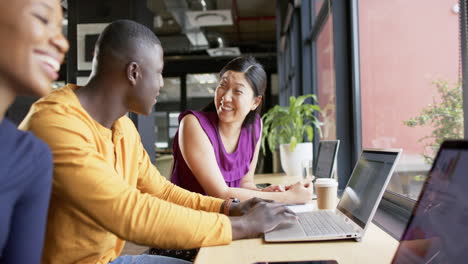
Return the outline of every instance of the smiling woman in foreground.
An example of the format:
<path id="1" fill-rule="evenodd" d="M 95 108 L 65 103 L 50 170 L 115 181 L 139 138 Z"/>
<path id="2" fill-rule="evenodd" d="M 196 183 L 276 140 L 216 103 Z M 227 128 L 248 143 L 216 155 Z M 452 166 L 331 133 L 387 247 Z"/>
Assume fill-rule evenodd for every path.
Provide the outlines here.
<path id="1" fill-rule="evenodd" d="M 4 117 L 6 112 L 17 95 L 40 96 L 46 95 L 50 91 L 51 83 L 58 78 L 58 72 L 65 53 L 68 49 L 68 43 L 61 32 L 62 16 L 62 10 L 58 0 L 17 0 L 5 2 L 0 10 L 0 36 L 2 48 L 0 52 L 0 207 L 0 263 L 40 263 L 52 180 L 52 157 L 49 147 L 31 133 L 19 131 L 14 124 Z"/>

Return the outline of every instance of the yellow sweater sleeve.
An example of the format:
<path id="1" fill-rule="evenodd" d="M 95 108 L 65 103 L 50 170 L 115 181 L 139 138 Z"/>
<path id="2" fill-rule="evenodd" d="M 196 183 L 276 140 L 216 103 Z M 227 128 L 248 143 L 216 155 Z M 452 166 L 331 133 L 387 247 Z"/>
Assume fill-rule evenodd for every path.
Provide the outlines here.
<path id="1" fill-rule="evenodd" d="M 86 121 L 71 110 L 58 111 L 52 108 L 36 112 L 28 116 L 21 128 L 32 131 L 40 138 L 49 144 L 53 152 L 54 158 L 54 169 L 53 192 L 72 207 L 87 215 L 104 228 L 125 240 L 156 247 L 169 248 L 192 248 L 230 243 L 232 239 L 230 220 L 225 216 L 220 214 L 190 209 L 183 206 L 214 211 L 219 210 L 219 200 L 211 199 L 205 199 L 198 195 L 183 191 L 163 179 L 154 167 L 150 166 L 148 157 L 142 154 L 140 175 L 147 175 L 140 178 L 138 183 L 142 188 L 141 192 L 137 187 L 131 186 L 121 178 L 97 150 L 93 135 Z M 63 232 L 67 232 L 65 226 Z"/>
<path id="2" fill-rule="evenodd" d="M 142 191 L 156 196 L 161 199 L 177 204 L 194 209 L 218 213 L 220 210 L 221 205 L 224 200 L 191 192 L 173 184 L 164 177 L 161 176 L 153 164 L 152 164 L 148 155 L 140 141 L 137 141 L 135 148 L 138 148 L 138 152 L 140 153 L 139 163 L 140 172 L 138 182 L 138 189 Z M 135 137 L 139 139 L 138 133 Z"/>

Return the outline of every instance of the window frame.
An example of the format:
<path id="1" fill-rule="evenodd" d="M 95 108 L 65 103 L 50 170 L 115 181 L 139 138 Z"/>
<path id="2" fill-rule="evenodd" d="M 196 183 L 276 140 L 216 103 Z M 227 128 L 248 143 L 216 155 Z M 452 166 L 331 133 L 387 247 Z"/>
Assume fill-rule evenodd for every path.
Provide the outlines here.
<path id="1" fill-rule="evenodd" d="M 412 199 L 391 191 L 386 190 L 384 194 L 373 222 L 395 238 L 395 239 L 400 240 L 407 223 L 411 215 L 417 200 Z M 351 5 L 349 11 L 351 15 L 351 33 L 353 64 L 351 68 L 352 72 L 353 86 L 355 105 L 353 111 L 356 126 L 353 132 L 357 135 L 359 135 L 356 139 L 356 145 L 360 146 L 360 152 L 362 149 L 362 128 L 360 92 L 359 33 L 359 15 L 358 13 L 359 9 L 358 0 L 351 0 Z M 468 66 L 467 29 L 466 23 L 467 19 L 467 6 L 466 1 L 459 0 L 460 10 L 460 33 L 462 64 L 462 73 L 463 83 L 462 87 L 463 93 L 464 123 L 464 139 L 468 134 L 468 122 L 466 114 L 468 110 Z"/>
<path id="2" fill-rule="evenodd" d="M 465 0 L 459 0 L 459 7 L 460 29 L 460 33 L 462 64 L 462 86 L 463 98 L 464 120 L 464 138 L 466 139 L 468 135 L 468 122 L 467 118 L 466 113 L 468 113 L 468 2 Z"/>
<path id="3" fill-rule="evenodd" d="M 359 23 L 359 5 L 358 0 L 345 1 L 341 0 L 325 0 L 316 17 L 313 6 L 314 0 L 309 1 L 302 1 L 299 7 L 295 6 L 294 16 L 300 16 L 299 25 L 300 37 L 295 39 L 281 31 L 285 22 L 283 18 L 286 14 L 285 5 L 291 6 L 293 1 L 277 1 L 277 16 L 278 60 L 279 100 L 281 105 L 287 105 L 291 94 L 317 93 L 317 62 L 316 41 L 327 19 L 329 12 L 333 12 L 333 28 L 336 88 L 336 116 L 337 138 L 341 140 L 338 167 L 338 176 L 340 180 L 340 188 L 344 188 L 355 164 L 362 150 L 362 131 L 360 62 Z M 397 239 L 400 239 L 401 233 L 406 225 L 416 201 L 394 192 L 386 191 L 379 206 L 374 223 L 381 227 Z M 468 106 L 468 3 L 463 0 L 459 0 L 460 33 L 462 64 L 462 79 L 465 140 L 468 135 Z M 289 51 L 281 50 L 281 40 L 286 36 L 287 43 L 284 48 L 298 47 L 301 52 L 299 64 L 294 64 L 296 73 L 300 71 L 299 75 L 291 75 L 292 65 L 288 64 L 285 55 Z M 314 137 L 314 147 L 318 147 L 319 137 Z M 298 86 L 293 86 L 294 79 L 301 79 Z M 294 22 L 289 23 L 289 28 L 294 29 Z"/>

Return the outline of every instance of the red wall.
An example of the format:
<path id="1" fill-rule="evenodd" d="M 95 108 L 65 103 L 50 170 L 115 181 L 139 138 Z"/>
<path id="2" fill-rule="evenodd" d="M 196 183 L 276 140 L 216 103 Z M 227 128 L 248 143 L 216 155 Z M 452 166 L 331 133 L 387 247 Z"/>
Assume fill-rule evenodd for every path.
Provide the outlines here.
<path id="1" fill-rule="evenodd" d="M 363 147 L 384 147 L 403 148 L 406 154 L 422 154 L 424 145 L 417 140 L 431 133 L 431 128 L 410 128 L 402 124 L 403 121 L 415 116 L 426 106 L 431 103 L 437 91 L 431 83 L 436 80 L 443 79 L 454 82 L 458 79 L 460 51 L 459 46 L 459 29 L 458 14 L 453 13 L 452 8 L 459 1 L 450 0 L 359 0 L 360 56 L 362 104 Z"/>

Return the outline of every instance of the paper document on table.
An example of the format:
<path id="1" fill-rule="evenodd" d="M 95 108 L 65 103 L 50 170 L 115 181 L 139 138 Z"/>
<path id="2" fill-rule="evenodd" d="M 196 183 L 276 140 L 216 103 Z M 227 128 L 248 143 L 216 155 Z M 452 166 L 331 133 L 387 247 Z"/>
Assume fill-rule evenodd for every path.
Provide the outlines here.
<path id="1" fill-rule="evenodd" d="M 307 204 L 297 205 L 288 205 L 287 207 L 292 210 L 292 211 L 296 213 L 309 212 L 314 210 L 315 209 L 315 205 L 312 203 L 305 203 Z"/>

